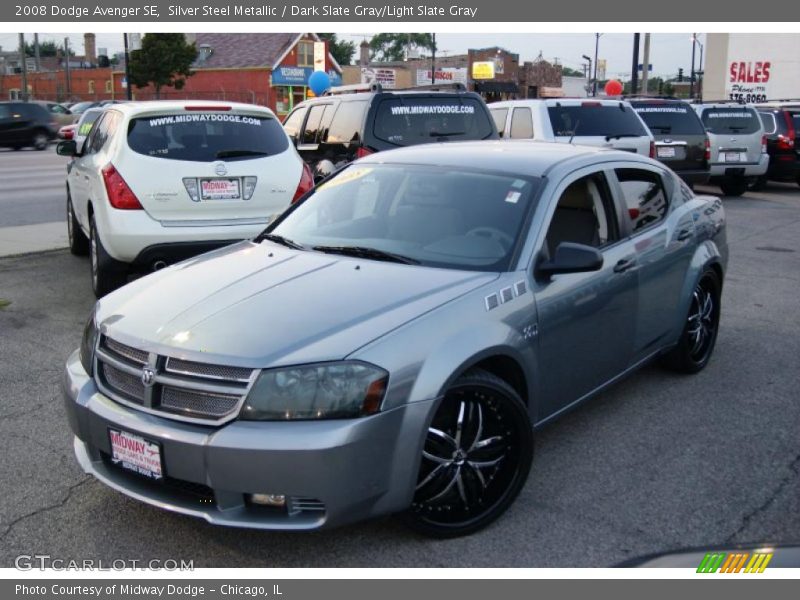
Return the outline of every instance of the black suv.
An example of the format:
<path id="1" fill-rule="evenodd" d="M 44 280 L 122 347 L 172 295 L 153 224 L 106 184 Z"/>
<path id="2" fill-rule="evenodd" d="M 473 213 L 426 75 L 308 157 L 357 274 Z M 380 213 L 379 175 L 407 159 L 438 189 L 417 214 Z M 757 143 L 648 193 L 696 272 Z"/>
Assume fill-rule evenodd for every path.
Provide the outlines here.
<path id="1" fill-rule="evenodd" d="M 338 87 L 325 95 L 299 103 L 285 118 L 284 127 L 302 157 L 313 169 L 315 181 L 319 181 L 343 164 L 374 152 L 424 143 L 463 140 L 499 139 L 495 125 L 483 100 L 478 94 L 465 91 L 464 86 L 453 86 L 446 91 L 444 86 L 419 87 L 400 90 L 384 90 L 379 84 Z"/>
<path id="2" fill-rule="evenodd" d="M 53 116 L 44 106 L 36 103 L 10 101 L 12 102 L 0 102 L 0 147 L 8 147 L 18 150 L 24 147 L 33 147 L 37 150 L 43 150 L 47 148 L 50 141 L 56 138 L 58 125 Z"/>
<path id="3" fill-rule="evenodd" d="M 785 182 L 795 182 L 800 186 L 800 148 L 798 144 L 797 134 L 800 129 L 800 100 L 780 102 L 776 101 L 755 106 L 763 123 L 767 144 L 767 149 L 770 159 L 767 173 L 756 181 L 754 189 L 763 188 L 769 180 Z"/>
<path id="4" fill-rule="evenodd" d="M 651 131 L 655 139 L 655 158 L 671 168 L 689 185 L 707 183 L 710 174 L 709 157 L 709 139 L 703 124 L 691 106 L 686 102 L 679 100 L 656 98 L 630 98 L 630 103 Z"/>

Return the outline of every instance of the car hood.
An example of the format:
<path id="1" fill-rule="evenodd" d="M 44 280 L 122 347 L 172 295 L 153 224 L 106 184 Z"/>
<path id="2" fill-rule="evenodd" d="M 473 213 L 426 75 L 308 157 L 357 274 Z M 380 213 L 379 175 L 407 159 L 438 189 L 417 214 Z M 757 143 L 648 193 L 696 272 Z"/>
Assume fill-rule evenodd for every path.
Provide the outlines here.
<path id="1" fill-rule="evenodd" d="M 341 359 L 373 340 L 427 312 L 498 278 L 498 274 L 433 268 L 373 261 L 307 251 L 296 251 L 268 242 L 242 242 L 179 264 L 133 282 L 99 301 L 96 316 L 102 332 L 121 342 L 159 354 L 255 368 Z"/>

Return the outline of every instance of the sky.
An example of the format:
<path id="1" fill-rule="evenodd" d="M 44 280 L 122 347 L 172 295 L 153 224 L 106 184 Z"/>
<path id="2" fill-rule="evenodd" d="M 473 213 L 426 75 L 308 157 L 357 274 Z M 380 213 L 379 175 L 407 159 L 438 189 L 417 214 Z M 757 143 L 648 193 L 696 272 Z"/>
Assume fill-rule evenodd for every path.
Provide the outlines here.
<path id="1" fill-rule="evenodd" d="M 437 33 L 438 52 L 449 55 L 466 53 L 467 49 L 500 46 L 520 55 L 520 61 L 534 60 L 541 51 L 544 58 L 551 61 L 557 58 L 560 64 L 582 71 L 583 54 L 594 58 L 595 35 L 591 33 L 537 34 L 500 33 L 470 34 Z M 652 34 L 650 60 L 654 75 L 675 76 L 681 67 L 686 73 L 690 72 L 692 47 L 691 33 Z M 601 35 L 599 42 L 599 57 L 608 61 L 608 77 L 629 77 L 632 63 L 633 33 L 614 33 Z M 97 48 L 107 48 L 111 55 L 123 49 L 123 34 L 99 33 L 95 36 Z M 79 33 L 68 34 L 58 33 L 40 33 L 40 40 L 54 39 L 61 43 L 67 35 L 76 54 L 83 54 L 83 35 Z M 5 51 L 18 47 L 18 33 L 0 33 L 0 45 Z M 365 38 L 364 34 L 339 33 L 340 38 L 353 40 L 358 44 Z M 705 44 L 705 34 L 698 34 L 699 43 Z M 26 34 L 26 40 L 32 42 L 33 34 Z M 699 66 L 699 45 L 696 62 Z M 640 52 L 644 50 L 642 41 Z"/>

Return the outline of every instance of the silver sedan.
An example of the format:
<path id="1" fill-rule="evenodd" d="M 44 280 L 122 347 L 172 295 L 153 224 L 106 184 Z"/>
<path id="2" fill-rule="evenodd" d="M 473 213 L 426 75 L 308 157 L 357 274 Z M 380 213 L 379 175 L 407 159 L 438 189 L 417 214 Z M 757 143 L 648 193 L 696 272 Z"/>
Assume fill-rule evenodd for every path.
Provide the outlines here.
<path id="1" fill-rule="evenodd" d="M 661 163 L 625 152 L 578 147 L 565 144 L 469 142 L 427 145 L 376 154 L 349 165 L 292 206 L 260 236 L 184 262 L 139 279 L 100 300 L 86 326 L 81 347 L 68 359 L 64 380 L 65 400 L 77 458 L 83 469 L 116 490 L 152 505 L 230 526 L 288 530 L 315 529 L 400 511 L 414 528 L 435 536 L 465 535 L 488 525 L 509 507 L 526 481 L 532 462 L 535 430 L 655 358 L 674 369 L 695 374 L 707 365 L 715 345 L 727 254 L 724 211 L 718 198 L 697 196 Z"/>

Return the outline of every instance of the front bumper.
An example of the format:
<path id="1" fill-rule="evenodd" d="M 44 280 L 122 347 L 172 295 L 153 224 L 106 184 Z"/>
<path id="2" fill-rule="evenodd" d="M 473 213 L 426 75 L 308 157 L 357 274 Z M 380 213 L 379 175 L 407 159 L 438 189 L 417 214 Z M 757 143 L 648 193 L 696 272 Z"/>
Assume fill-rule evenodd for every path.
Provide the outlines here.
<path id="1" fill-rule="evenodd" d="M 307 530 L 333 526 L 406 509 L 412 501 L 424 433 L 434 401 L 415 402 L 370 417 L 348 420 L 267 422 L 235 421 L 220 427 L 187 424 L 124 407 L 100 393 L 81 366 L 77 351 L 68 360 L 62 384 L 69 425 L 75 435 L 75 454 L 82 468 L 105 484 L 133 498 L 167 510 L 203 518 L 213 524 L 275 530 Z M 109 427 L 124 430 L 161 444 L 165 478 L 158 483 L 123 470 L 110 462 Z M 244 495 L 254 493 L 278 494 L 288 497 L 286 510 L 248 504 Z"/>

